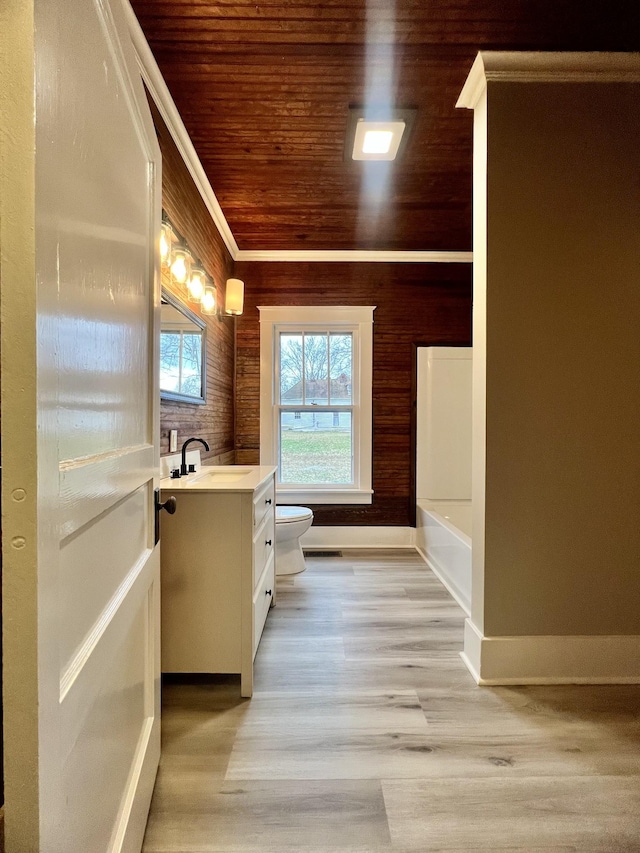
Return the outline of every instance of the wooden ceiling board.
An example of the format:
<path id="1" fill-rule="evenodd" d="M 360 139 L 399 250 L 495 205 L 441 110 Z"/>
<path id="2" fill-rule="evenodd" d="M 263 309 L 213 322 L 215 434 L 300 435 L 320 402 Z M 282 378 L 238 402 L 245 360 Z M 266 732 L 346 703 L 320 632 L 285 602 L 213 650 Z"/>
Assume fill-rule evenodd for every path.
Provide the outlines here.
<path id="1" fill-rule="evenodd" d="M 636 0 L 438 0 L 292 0 L 211 2 L 207 0 L 133 0 L 132 4 L 240 249 L 386 249 L 430 251 L 468 251 L 471 247 L 471 172 L 472 114 L 454 106 L 478 49 L 540 50 L 640 50 L 640 14 Z M 357 163 L 343 159 L 349 106 L 383 102 L 417 109 L 416 121 L 403 159 L 395 164 Z"/>

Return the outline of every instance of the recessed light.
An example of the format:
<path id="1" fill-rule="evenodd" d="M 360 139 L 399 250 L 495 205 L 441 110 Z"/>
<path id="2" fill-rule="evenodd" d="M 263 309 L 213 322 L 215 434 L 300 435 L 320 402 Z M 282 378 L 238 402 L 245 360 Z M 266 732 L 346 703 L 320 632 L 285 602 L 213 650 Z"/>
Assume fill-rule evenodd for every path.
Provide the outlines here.
<path id="1" fill-rule="evenodd" d="M 407 142 L 416 111 L 412 109 L 362 108 L 350 107 L 344 154 L 345 160 L 370 161 L 392 161 L 402 154 Z"/>
<path id="2" fill-rule="evenodd" d="M 355 136 L 352 156 L 354 160 L 395 160 L 405 128 L 405 121 L 374 122 L 360 119 L 356 126 Z"/>

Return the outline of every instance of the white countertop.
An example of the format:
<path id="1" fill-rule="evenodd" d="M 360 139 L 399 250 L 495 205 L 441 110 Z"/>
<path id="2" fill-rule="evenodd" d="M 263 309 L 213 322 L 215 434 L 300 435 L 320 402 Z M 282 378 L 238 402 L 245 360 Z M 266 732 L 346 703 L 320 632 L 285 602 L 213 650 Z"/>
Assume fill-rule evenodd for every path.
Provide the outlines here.
<path id="1" fill-rule="evenodd" d="M 217 493 L 221 492 L 236 493 L 253 492 L 277 470 L 271 466 L 229 465 L 231 466 L 201 466 L 196 472 L 177 479 L 166 477 L 160 480 L 160 486 L 163 491 L 168 492 Z"/>

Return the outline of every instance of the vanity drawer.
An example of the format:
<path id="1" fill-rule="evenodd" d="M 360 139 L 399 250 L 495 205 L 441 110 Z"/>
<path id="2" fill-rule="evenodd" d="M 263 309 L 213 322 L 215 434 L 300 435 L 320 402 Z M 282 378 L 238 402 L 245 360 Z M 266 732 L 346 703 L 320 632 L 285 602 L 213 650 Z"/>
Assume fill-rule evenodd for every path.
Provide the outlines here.
<path id="1" fill-rule="evenodd" d="M 270 478 L 268 482 L 260 492 L 254 497 L 253 504 L 253 510 L 254 530 L 258 529 L 269 511 L 275 508 L 275 486 L 274 479 Z"/>
<path id="2" fill-rule="evenodd" d="M 254 623 L 253 646 L 253 656 L 255 656 L 260 640 L 265 622 L 270 608 L 275 588 L 275 561 L 272 553 L 271 557 L 253 597 L 253 613 Z"/>
<path id="3" fill-rule="evenodd" d="M 272 553 L 275 547 L 275 527 L 274 523 L 275 513 L 273 509 L 269 509 L 258 532 L 253 541 L 253 587 L 255 588 Z"/>

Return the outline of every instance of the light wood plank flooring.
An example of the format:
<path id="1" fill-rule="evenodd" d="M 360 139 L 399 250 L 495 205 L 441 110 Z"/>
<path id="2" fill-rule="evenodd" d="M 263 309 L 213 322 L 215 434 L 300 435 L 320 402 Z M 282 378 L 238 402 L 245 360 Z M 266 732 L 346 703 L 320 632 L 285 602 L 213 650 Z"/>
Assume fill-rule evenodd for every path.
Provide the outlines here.
<path id="1" fill-rule="evenodd" d="M 239 699 L 239 683 L 232 677 L 217 683 L 165 684 L 163 703 L 163 753 L 144 845 L 145 853 L 444 853 L 479 851 L 524 853 L 640 853 L 640 690 L 639 686 L 477 688 L 460 659 L 464 614 L 415 553 L 408 551 L 345 551 L 342 558 L 309 559 L 305 574 L 278 580 L 278 605 L 270 614 L 257 658 L 256 691 L 252 700 Z"/>

